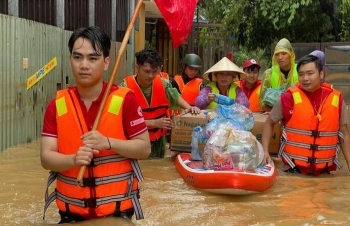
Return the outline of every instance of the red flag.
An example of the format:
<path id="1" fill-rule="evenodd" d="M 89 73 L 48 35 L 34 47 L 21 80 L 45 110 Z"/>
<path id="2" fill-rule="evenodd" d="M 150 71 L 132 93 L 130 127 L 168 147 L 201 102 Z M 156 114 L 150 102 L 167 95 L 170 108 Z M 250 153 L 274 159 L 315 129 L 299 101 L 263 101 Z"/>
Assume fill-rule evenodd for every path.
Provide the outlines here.
<path id="1" fill-rule="evenodd" d="M 198 0 L 154 0 L 165 21 L 169 29 L 172 38 L 173 44 L 173 48 L 176 48 L 186 41 L 187 38 L 191 31 L 192 26 L 193 22 L 194 14 Z"/>

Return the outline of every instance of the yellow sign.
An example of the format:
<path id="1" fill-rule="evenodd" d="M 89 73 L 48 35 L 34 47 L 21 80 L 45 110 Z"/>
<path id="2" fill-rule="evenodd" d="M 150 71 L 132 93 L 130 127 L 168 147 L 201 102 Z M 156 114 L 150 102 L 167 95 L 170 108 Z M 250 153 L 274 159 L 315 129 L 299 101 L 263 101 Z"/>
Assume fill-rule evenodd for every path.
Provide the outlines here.
<path id="1" fill-rule="evenodd" d="M 33 75 L 28 78 L 27 81 L 27 90 L 31 88 L 33 86 L 45 76 L 55 67 L 57 66 L 57 58 L 55 57 L 43 67 L 39 70 Z"/>

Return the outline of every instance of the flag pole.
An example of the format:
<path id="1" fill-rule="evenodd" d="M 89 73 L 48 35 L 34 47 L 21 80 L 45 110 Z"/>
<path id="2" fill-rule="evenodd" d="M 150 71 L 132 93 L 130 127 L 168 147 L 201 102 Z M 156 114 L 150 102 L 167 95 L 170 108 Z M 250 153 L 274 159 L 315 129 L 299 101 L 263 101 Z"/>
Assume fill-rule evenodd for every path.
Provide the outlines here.
<path id="1" fill-rule="evenodd" d="M 137 6 L 136 4 L 135 10 L 127 28 L 126 32 L 120 47 L 115 64 L 111 73 L 110 76 L 107 87 L 105 92 L 97 115 L 93 125 L 92 130 L 96 130 L 98 126 L 102 113 L 104 106 L 115 78 L 117 72 L 124 52 L 132 30 L 143 2 L 142 0 L 139 0 Z M 86 169 L 86 165 L 80 167 L 80 169 L 79 173 L 77 177 L 77 183 L 79 186 L 83 186 L 83 177 Z"/>

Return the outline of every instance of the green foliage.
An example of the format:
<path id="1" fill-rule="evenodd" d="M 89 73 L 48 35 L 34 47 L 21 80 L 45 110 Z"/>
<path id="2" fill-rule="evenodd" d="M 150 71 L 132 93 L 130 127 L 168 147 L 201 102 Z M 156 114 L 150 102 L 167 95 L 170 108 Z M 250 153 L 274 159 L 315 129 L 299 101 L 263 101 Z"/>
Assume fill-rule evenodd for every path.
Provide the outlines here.
<path id="1" fill-rule="evenodd" d="M 147 40 L 146 38 L 145 43 L 145 49 L 152 49 L 156 50 L 156 31 L 155 28 L 152 32 L 151 37 L 152 35 L 151 40 Z"/>
<path id="2" fill-rule="evenodd" d="M 342 32 L 341 30 L 340 37 L 341 41 L 350 41 L 350 0 L 342 0 L 342 4 L 339 8 L 339 9 L 343 16 L 341 27 L 342 27 Z"/>
<path id="3" fill-rule="evenodd" d="M 271 66 L 271 44 L 276 42 L 282 38 L 286 38 L 292 42 L 329 42 L 338 40 L 343 41 L 350 41 L 350 0 L 249 0 L 201 0 L 200 11 L 212 23 L 218 23 L 222 24 L 222 29 L 227 29 L 229 38 L 233 36 L 230 45 L 234 47 L 234 62 L 240 66 L 249 58 L 253 58 L 259 61 L 262 66 L 262 70 Z"/>
<path id="4" fill-rule="evenodd" d="M 257 60 L 262 67 L 260 71 L 261 73 L 266 69 L 270 67 L 271 63 L 271 57 L 267 56 L 266 55 L 266 50 L 259 48 L 256 50 L 252 51 L 248 51 L 244 48 L 239 48 L 241 49 L 236 49 L 234 52 L 234 58 L 233 60 L 236 65 L 241 66 L 243 65 L 245 61 L 249 59 L 253 59 Z"/>
<path id="5" fill-rule="evenodd" d="M 232 41 L 232 45 L 238 47 L 243 47 L 249 51 L 260 49 L 270 49 L 271 43 L 275 42 L 284 37 L 288 39 L 292 42 L 325 42 L 338 40 L 340 35 L 341 40 L 349 40 L 350 36 L 350 0 L 285 0 L 281 1 L 265 0 L 203 0 L 201 11 L 212 23 L 219 23 L 223 25 L 223 28 L 228 30 L 230 35 L 236 36 Z M 333 3 L 338 3 L 334 9 L 339 9 L 340 18 L 336 18 L 336 13 L 332 12 L 334 6 Z M 341 20 L 341 26 L 336 26 L 339 19 Z"/>

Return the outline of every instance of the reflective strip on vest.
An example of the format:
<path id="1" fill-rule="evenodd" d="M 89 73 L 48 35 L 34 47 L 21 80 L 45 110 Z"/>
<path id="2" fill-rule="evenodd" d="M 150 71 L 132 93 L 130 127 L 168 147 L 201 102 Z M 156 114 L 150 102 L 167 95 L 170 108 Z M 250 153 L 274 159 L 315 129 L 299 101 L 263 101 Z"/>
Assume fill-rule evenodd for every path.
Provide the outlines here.
<path id="1" fill-rule="evenodd" d="M 119 115 L 119 112 L 121 108 L 121 104 L 123 103 L 124 98 L 116 95 L 113 95 L 111 99 L 111 103 L 108 108 L 108 112 L 116 115 Z"/>
<path id="2" fill-rule="evenodd" d="M 333 163 L 340 169 L 342 166 L 340 162 L 337 158 L 337 153 L 341 151 L 339 140 L 343 136 L 339 131 L 339 122 L 329 123 L 324 120 L 337 120 L 339 112 L 339 92 L 334 90 L 325 98 L 321 104 L 319 114 L 321 117 L 315 115 L 313 107 L 305 94 L 300 90 L 300 86 L 298 83 L 296 86 L 288 89 L 292 94 L 294 102 L 293 113 L 292 117 L 282 131 L 281 144 L 278 154 L 278 156 L 283 158 L 293 168 L 297 165 L 304 167 L 310 167 L 310 170 L 317 169 L 321 169 L 327 166 L 327 163 Z M 322 89 L 330 89 L 327 87 L 322 87 Z M 293 161 L 293 159 L 299 161 Z"/>
<path id="3" fill-rule="evenodd" d="M 83 185 L 81 186 L 86 187 L 84 186 L 92 187 L 105 184 L 121 181 L 129 179 L 131 176 L 132 178 L 134 174 L 131 170 L 130 172 L 121 174 L 103 177 L 89 178 L 83 178 Z M 68 177 L 58 173 L 57 178 L 67 184 L 76 185 L 77 183 L 75 178 Z"/>
<path id="4" fill-rule="evenodd" d="M 303 148 L 311 150 L 320 150 L 320 151 L 324 150 L 335 149 L 337 146 L 337 144 L 331 145 L 320 145 L 308 144 L 296 142 L 287 140 L 286 142 L 285 140 L 285 144 L 292 146 L 297 147 Z"/>
<path id="5" fill-rule="evenodd" d="M 66 196 L 55 190 L 55 191 L 50 194 L 45 201 L 44 213 L 44 217 L 43 220 L 45 217 L 45 213 L 50 204 L 55 200 L 58 199 L 65 203 L 85 208 L 88 207 L 96 207 L 105 204 L 132 199 L 133 207 L 134 207 L 136 219 L 142 219 L 144 218 L 140 203 L 138 198 L 139 190 L 136 190 L 132 191 L 127 195 L 124 194 L 111 196 L 100 198 L 92 199 L 88 199 L 82 200 L 73 198 Z"/>
<path id="6" fill-rule="evenodd" d="M 65 99 L 66 98 L 62 97 L 60 98 L 55 101 L 56 105 L 57 112 L 58 116 L 61 116 L 67 113 L 68 112 L 66 104 Z"/>
<path id="7" fill-rule="evenodd" d="M 96 186 L 111 183 L 125 180 L 129 179 L 129 186 L 127 194 L 131 194 L 135 191 L 131 191 L 134 177 L 134 174 L 140 183 L 144 179 L 139 165 L 137 160 L 133 159 L 132 158 L 131 163 L 133 171 L 127 173 L 110 176 L 103 177 L 99 178 L 83 178 L 83 182 L 85 181 L 93 180 Z M 45 214 L 47 209 L 54 200 L 59 197 L 57 196 L 58 192 L 55 190 L 48 196 L 48 190 L 51 184 L 57 179 L 62 181 L 67 184 L 76 185 L 76 178 L 68 177 L 56 172 L 50 171 L 48 179 L 47 186 L 45 194 L 45 203 L 44 210 L 43 219 L 45 219 Z M 128 159 L 119 155 L 112 155 L 110 156 L 106 156 L 98 157 L 94 158 L 94 166 L 107 163 L 122 161 Z M 134 202 L 135 196 L 132 197 L 132 202 L 134 206 L 135 211 L 136 219 L 143 219 L 143 215 L 139 201 L 136 194 L 136 200 Z M 78 203 L 77 207 L 83 201 L 79 199 L 74 199 L 70 198 L 70 200 L 79 200 L 69 204 L 77 205 L 74 203 Z M 108 202 L 98 204 L 100 205 L 110 203 Z M 109 196 L 112 197 L 118 197 L 121 195 Z M 126 199 L 118 200 L 116 201 L 121 201 L 128 200 Z M 61 194 L 61 198 L 65 195 Z M 65 202 L 62 198 L 61 201 Z M 125 195 L 123 193 L 123 198 Z M 104 198 L 101 198 L 102 201 Z M 137 204 L 137 206 L 134 205 Z"/>
<path id="8" fill-rule="evenodd" d="M 303 161 L 308 161 L 308 158 L 306 157 L 299 156 L 288 154 L 284 152 L 284 147 L 287 141 L 286 140 L 286 130 L 295 131 L 293 132 L 311 136 L 312 132 L 313 131 L 303 131 L 301 130 L 284 127 L 282 130 L 281 143 L 278 154 L 278 157 L 282 157 L 286 160 L 290 167 L 294 168 L 295 166 L 294 162 L 290 158 L 297 159 Z M 316 158 L 315 163 L 326 162 L 334 161 L 334 162 L 338 168 L 338 169 L 342 168 L 342 165 L 338 158 L 334 157 L 334 158 L 317 159 Z M 322 136 L 333 136 L 335 132 L 324 132 L 320 134 L 324 135 Z M 338 154 L 340 153 L 341 149 L 339 143 L 338 145 L 337 143 L 336 148 Z M 344 139 L 343 135 L 339 130 L 336 135 L 338 135 L 340 138 Z"/>
<path id="9" fill-rule="evenodd" d="M 299 134 L 312 136 L 317 137 L 322 137 L 333 136 L 337 136 L 339 133 L 339 131 L 330 132 L 322 131 L 310 131 L 302 130 L 288 127 L 284 127 L 285 131 L 290 132 L 296 133 Z"/>
<path id="10" fill-rule="evenodd" d="M 288 164 L 289 166 L 293 168 L 296 166 L 292 160 L 292 159 L 301 160 L 299 161 L 309 162 L 309 158 L 301 156 L 296 155 L 288 154 L 284 152 L 283 151 L 282 155 L 281 155 Z M 336 156 L 333 156 L 335 157 L 321 159 L 319 158 L 318 158 L 314 160 L 315 162 L 313 163 L 323 163 L 334 162 L 338 169 L 340 169 L 344 166 L 342 164 Z"/>

